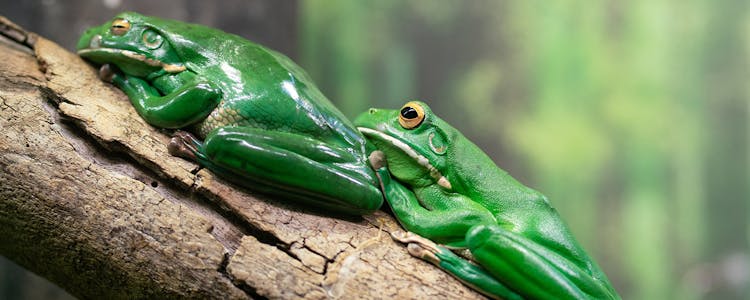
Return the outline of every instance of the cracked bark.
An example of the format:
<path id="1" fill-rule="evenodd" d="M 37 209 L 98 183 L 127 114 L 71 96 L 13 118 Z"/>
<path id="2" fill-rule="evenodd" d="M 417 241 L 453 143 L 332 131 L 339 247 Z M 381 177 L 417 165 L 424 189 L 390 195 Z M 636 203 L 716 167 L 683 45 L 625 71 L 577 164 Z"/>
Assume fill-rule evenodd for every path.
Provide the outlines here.
<path id="1" fill-rule="evenodd" d="M 322 298 L 478 298 L 482 297 L 435 267 L 408 255 L 404 247 L 390 240 L 388 232 L 399 227 L 391 217 L 382 212 L 354 219 L 344 219 L 319 213 L 233 186 L 194 164 L 167 154 L 168 132 L 153 128 L 139 118 L 125 96 L 118 90 L 98 79 L 94 68 L 52 42 L 25 31 L 0 16 L 0 196 L 0 254 L 49 279 L 80 298 Z"/>

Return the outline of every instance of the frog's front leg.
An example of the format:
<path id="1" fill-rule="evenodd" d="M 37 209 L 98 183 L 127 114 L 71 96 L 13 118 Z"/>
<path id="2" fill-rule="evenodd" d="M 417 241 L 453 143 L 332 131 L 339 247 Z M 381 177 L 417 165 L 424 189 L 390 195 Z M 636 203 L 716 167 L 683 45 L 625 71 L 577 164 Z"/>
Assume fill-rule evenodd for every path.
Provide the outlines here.
<path id="1" fill-rule="evenodd" d="M 518 233 L 506 230 L 497 225 L 485 225 L 474 226 L 467 234 L 467 243 L 475 259 L 492 274 L 501 281 L 525 297 L 536 299 L 618 299 L 614 291 L 610 290 L 607 284 L 594 278 L 594 274 L 588 272 L 556 252 Z"/>
<path id="2" fill-rule="evenodd" d="M 376 155 L 370 155 L 370 162 L 375 170 L 382 185 L 384 196 L 400 223 L 408 230 L 433 241 L 459 248 L 465 247 L 465 236 L 467 231 L 476 224 L 497 223 L 493 215 L 479 204 L 464 196 L 453 193 L 446 193 L 436 184 L 426 187 L 414 188 L 419 189 L 422 194 L 442 194 L 441 201 L 436 201 L 431 197 L 424 197 L 424 199 L 418 199 L 416 193 L 396 180 L 392 179 L 387 169 Z M 449 206 L 459 207 L 462 209 L 449 209 Z"/>
<path id="3" fill-rule="evenodd" d="M 180 156 L 195 157 L 200 164 L 242 185 L 251 186 L 255 189 L 305 202 L 323 210 L 357 214 L 369 213 L 379 208 L 383 201 L 377 182 L 377 178 L 367 165 L 364 157 L 359 157 L 343 148 L 338 148 L 322 141 L 303 135 L 292 133 L 266 130 L 257 128 L 226 126 L 211 131 L 203 143 L 185 133 L 177 133 L 170 144 L 170 150 Z"/>
<path id="4" fill-rule="evenodd" d="M 494 218 L 485 210 L 475 207 L 475 202 L 466 202 L 467 199 L 455 199 L 462 202 L 456 205 L 466 205 L 467 209 L 459 213 L 446 211 L 441 209 L 429 210 L 422 206 L 414 193 L 402 184 L 392 179 L 385 165 L 384 157 L 377 151 L 371 154 L 369 158 L 373 168 L 381 182 L 386 199 L 402 225 L 409 230 L 416 231 L 429 235 L 429 239 L 412 232 L 392 232 L 392 237 L 400 242 L 407 243 L 407 249 L 411 255 L 428 261 L 443 269 L 466 284 L 488 296 L 495 298 L 510 299 L 522 299 L 516 294 L 481 267 L 457 255 L 445 247 L 438 245 L 430 239 L 447 241 L 456 240 L 463 242 L 466 231 L 476 222 L 493 222 Z"/>
<path id="5" fill-rule="evenodd" d="M 170 80 L 171 84 L 180 83 L 178 87 L 171 88 L 167 91 L 159 90 L 147 81 L 143 79 L 125 74 L 114 74 L 111 81 L 127 94 L 136 110 L 148 123 L 158 127 L 167 128 L 179 128 L 187 126 L 203 119 L 217 106 L 222 97 L 222 92 L 212 82 L 200 78 L 191 73 L 187 73 L 178 77 L 172 77 L 176 80 Z"/>

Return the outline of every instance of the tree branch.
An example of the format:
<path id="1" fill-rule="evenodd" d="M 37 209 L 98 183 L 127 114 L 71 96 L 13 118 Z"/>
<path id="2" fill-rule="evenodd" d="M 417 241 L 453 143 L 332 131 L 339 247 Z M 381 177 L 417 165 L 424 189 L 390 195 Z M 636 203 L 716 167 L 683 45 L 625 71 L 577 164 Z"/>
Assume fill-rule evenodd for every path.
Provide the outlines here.
<path id="1" fill-rule="evenodd" d="M 70 52 L 0 17 L 0 198 L 0 253 L 82 298 L 330 298 L 478 298 L 482 297 L 438 269 L 409 255 L 403 246 L 391 241 L 388 232 L 399 227 L 390 216 L 382 212 L 356 219 L 343 219 L 316 213 L 233 186 L 194 164 L 169 155 L 167 151 L 168 134 L 152 127 L 139 118 L 124 94 L 97 78 L 95 69 Z"/>

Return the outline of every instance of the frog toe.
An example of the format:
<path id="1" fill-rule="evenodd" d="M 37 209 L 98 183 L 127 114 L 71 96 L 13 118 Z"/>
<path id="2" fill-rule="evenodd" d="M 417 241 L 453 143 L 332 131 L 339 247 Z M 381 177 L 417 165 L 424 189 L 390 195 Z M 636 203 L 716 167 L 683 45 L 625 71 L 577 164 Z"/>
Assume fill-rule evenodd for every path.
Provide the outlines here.
<path id="1" fill-rule="evenodd" d="M 173 135 L 168 144 L 168 151 L 171 155 L 188 159 L 193 161 L 197 161 L 198 146 L 200 143 L 193 135 L 187 132 L 183 131 L 176 131 Z"/>

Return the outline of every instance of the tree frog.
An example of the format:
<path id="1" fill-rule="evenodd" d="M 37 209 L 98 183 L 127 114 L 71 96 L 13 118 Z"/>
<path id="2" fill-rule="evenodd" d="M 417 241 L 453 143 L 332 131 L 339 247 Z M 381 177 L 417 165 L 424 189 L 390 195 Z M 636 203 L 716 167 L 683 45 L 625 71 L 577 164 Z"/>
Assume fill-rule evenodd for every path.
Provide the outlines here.
<path id="1" fill-rule="evenodd" d="M 358 129 L 381 151 L 382 155 L 371 155 L 371 163 L 381 180 L 386 199 L 400 223 L 409 233 L 393 233 L 394 238 L 408 243 L 409 252 L 441 267 L 471 286 L 490 296 L 506 299 L 618 299 L 619 297 L 600 268 L 581 248 L 546 197 L 536 191 L 521 184 L 502 170 L 482 151 L 453 127 L 432 113 L 431 109 L 422 101 L 407 102 L 400 110 L 371 109 L 358 117 L 354 122 Z M 469 249 L 469 260 L 477 262 L 479 266 L 448 249 Z"/>
<path id="2" fill-rule="evenodd" d="M 78 55 L 102 66 L 99 76 L 110 81 L 125 92 L 140 116 L 155 127 L 189 130 L 176 132 L 168 146 L 171 153 L 193 159 L 212 171 L 243 185 L 311 204 L 322 209 L 354 214 L 365 214 L 378 209 L 383 201 L 377 177 L 368 164 L 366 140 L 320 91 L 305 72 L 286 56 L 232 34 L 199 25 L 145 16 L 126 11 L 105 24 L 87 29 L 77 44 Z"/>

